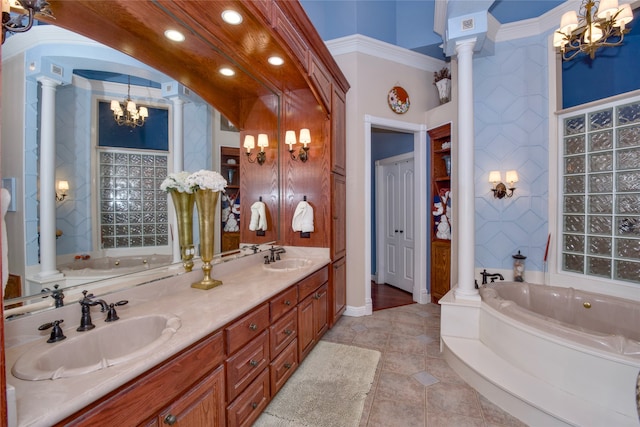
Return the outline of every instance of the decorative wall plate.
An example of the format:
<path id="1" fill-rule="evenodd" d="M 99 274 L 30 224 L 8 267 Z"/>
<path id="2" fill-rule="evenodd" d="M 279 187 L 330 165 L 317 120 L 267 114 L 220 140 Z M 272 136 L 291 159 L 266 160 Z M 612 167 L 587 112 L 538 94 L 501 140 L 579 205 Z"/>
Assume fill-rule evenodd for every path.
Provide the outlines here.
<path id="1" fill-rule="evenodd" d="M 410 105 L 410 101 L 409 96 L 405 89 L 399 86 L 395 86 L 388 92 L 388 104 L 392 111 L 398 114 L 402 114 L 406 113 L 409 109 Z"/>

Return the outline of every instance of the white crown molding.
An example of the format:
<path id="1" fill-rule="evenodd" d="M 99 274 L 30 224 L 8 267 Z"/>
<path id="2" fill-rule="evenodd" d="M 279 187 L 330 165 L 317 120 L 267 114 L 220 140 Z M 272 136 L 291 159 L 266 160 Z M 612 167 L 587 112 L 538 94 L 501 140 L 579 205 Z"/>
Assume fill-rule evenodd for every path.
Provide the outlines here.
<path id="1" fill-rule="evenodd" d="M 443 60 L 439 60 L 389 43 L 383 42 L 360 34 L 356 34 L 331 40 L 325 42 L 329 50 L 334 57 L 341 55 L 352 53 L 361 53 L 427 71 L 432 72 L 440 70 L 447 63 Z"/>
<path id="2" fill-rule="evenodd" d="M 435 33 L 441 35 L 439 36 L 444 36 L 446 30 L 447 18 L 447 14 L 448 0 L 435 0 L 434 11 L 434 25 L 433 29 Z"/>
<path id="3" fill-rule="evenodd" d="M 38 25 L 33 27 L 27 32 L 10 36 L 2 47 L 2 58 L 6 59 L 32 48 L 40 45 L 61 44 L 71 43 L 77 46 L 82 45 L 101 47 L 102 45 L 90 39 L 54 25 Z"/>

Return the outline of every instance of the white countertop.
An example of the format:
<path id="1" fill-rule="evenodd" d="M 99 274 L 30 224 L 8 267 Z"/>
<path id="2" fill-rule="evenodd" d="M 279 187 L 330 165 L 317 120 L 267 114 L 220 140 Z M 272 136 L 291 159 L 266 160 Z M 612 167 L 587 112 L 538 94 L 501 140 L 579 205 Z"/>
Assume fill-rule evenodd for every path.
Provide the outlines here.
<path id="1" fill-rule="evenodd" d="M 53 380 L 31 381 L 20 380 L 11 374 L 11 368 L 17 359 L 26 351 L 37 351 L 60 343 L 46 344 L 50 330 L 40 332 L 36 329 L 41 324 L 61 319 L 66 320 L 62 325 L 65 335 L 70 338 L 79 334 L 90 334 L 99 328 L 110 327 L 103 321 L 105 314 L 96 309 L 92 309 L 92 319 L 97 328 L 92 331 L 79 332 L 75 330 L 80 320 L 80 308 L 78 304 L 71 304 L 61 308 L 10 321 L 5 323 L 5 348 L 7 383 L 15 387 L 18 426 L 49 426 L 65 418 L 179 352 L 282 291 L 330 262 L 328 248 L 311 248 L 285 247 L 287 252 L 281 256 L 283 260 L 291 258 L 306 258 L 312 261 L 309 265 L 292 271 L 269 271 L 263 267 L 264 252 L 213 266 L 212 277 L 223 281 L 223 285 L 210 290 L 198 290 L 190 287 L 191 283 L 202 279 L 202 273 L 199 268 L 176 277 L 161 280 L 105 296 L 106 303 L 110 303 L 125 299 L 129 301 L 127 305 L 116 308 L 121 319 L 152 314 L 173 314 L 180 318 L 182 325 L 165 345 L 151 354 L 131 361 L 79 376 Z"/>

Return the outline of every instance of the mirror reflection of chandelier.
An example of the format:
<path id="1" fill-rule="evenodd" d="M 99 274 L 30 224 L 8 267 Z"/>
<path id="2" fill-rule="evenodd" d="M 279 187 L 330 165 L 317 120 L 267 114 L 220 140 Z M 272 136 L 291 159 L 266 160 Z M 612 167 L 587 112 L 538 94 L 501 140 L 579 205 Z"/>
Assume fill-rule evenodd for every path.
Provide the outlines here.
<path id="1" fill-rule="evenodd" d="M 595 52 L 601 47 L 613 47 L 622 45 L 624 35 L 630 31 L 625 26 L 633 20 L 633 13 L 629 4 L 618 6 L 618 0 L 583 0 L 579 15 L 573 10 L 562 15 L 560 27 L 554 34 L 553 45 L 560 48 L 563 59 L 567 61 L 573 59 L 578 53 L 582 52 L 589 55 L 591 59 L 595 59 Z"/>
<path id="2" fill-rule="evenodd" d="M 138 108 L 135 102 L 131 100 L 130 93 L 130 82 L 131 76 L 128 76 L 128 91 L 126 100 L 122 103 L 116 100 L 111 100 L 111 110 L 113 111 L 114 119 L 119 126 L 126 125 L 133 128 L 143 126 L 145 121 L 148 116 L 148 109 L 145 107 L 140 107 Z"/>

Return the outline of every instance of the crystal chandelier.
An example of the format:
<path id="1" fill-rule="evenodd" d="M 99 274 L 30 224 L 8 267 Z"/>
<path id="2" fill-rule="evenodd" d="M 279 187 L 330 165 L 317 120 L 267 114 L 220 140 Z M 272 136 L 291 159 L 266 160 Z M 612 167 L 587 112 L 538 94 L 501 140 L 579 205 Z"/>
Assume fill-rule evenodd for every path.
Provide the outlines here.
<path id="1" fill-rule="evenodd" d="M 122 103 L 116 100 L 111 100 L 111 110 L 113 111 L 114 119 L 119 126 L 126 125 L 133 128 L 143 126 L 145 121 L 148 116 L 148 111 L 146 107 L 142 107 L 138 108 L 135 102 L 131 100 L 130 93 L 130 76 L 128 76 L 128 91 L 126 100 Z"/>
<path id="2" fill-rule="evenodd" d="M 595 59 L 595 52 L 601 47 L 613 47 L 622 45 L 624 34 L 630 32 L 626 25 L 633 20 L 633 13 L 629 4 L 618 7 L 618 0 L 583 0 L 579 15 L 573 10 L 562 15 L 560 27 L 554 34 L 553 45 L 560 48 L 563 59 L 567 61 L 572 59 L 581 52 L 589 55 L 591 59 Z"/>

